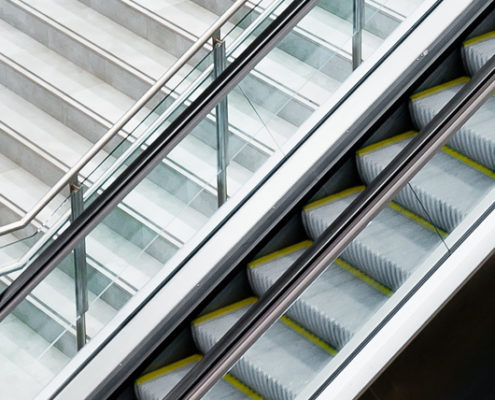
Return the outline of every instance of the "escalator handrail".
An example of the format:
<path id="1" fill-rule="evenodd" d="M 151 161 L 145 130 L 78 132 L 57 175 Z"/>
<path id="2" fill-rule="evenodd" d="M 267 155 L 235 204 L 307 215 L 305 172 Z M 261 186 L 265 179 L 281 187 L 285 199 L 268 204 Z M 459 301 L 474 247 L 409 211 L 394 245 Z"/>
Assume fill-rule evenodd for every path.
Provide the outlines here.
<path id="1" fill-rule="evenodd" d="M 304 252 L 255 304 L 250 307 L 234 325 L 186 375 L 167 395 L 163 400 L 199 399 L 214 385 L 216 381 L 225 375 L 235 363 L 256 341 L 290 306 L 304 291 L 343 250 L 413 176 L 438 151 L 448 138 L 461 127 L 495 90 L 495 55 L 485 65 L 442 109 L 433 119 L 390 163 L 320 236 L 309 249 Z"/>
<path id="2" fill-rule="evenodd" d="M 237 0 L 227 11 L 216 20 L 214 24 L 205 31 L 198 39 L 145 93 L 96 143 L 83 155 L 76 164 L 72 166 L 30 210 L 21 218 L 17 221 L 0 226 L 0 236 L 24 228 L 29 225 L 46 206 L 71 183 L 74 178 L 123 128 L 126 124 L 130 122 L 165 85 L 206 44 L 210 41 L 212 37 L 240 8 L 244 6 L 247 0 Z"/>
<path id="3" fill-rule="evenodd" d="M 162 132 L 102 193 L 99 197 L 92 202 L 71 225 L 56 238 L 0 295 L 0 322 L 10 314 L 31 292 L 73 249 L 79 241 L 84 239 L 88 233 L 100 223 L 130 191 L 134 189 L 163 159 L 213 108 L 225 96 L 240 82 L 267 53 L 271 51 L 318 2 L 320 0 L 304 0 L 293 2 L 273 20 L 270 24 L 225 70 L 218 78 L 214 81 L 166 128 Z"/>

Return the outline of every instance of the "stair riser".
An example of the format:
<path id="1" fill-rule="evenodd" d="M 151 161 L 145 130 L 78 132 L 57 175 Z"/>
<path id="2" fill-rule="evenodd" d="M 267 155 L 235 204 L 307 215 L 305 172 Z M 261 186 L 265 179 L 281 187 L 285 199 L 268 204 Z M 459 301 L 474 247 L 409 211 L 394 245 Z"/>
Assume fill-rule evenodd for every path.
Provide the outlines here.
<path id="1" fill-rule="evenodd" d="M 51 21 L 46 22 L 33 15 L 29 9 L 19 8 L 6 2 L 3 16 L 12 15 L 13 19 L 12 25 L 26 33 L 46 46 L 62 55 L 81 67 L 133 98 L 138 99 L 150 86 L 153 81 L 151 77 L 146 78 L 143 74 L 136 71 L 124 63 L 117 64 L 112 61 L 106 52 L 88 47 L 81 43 L 85 39 L 76 40 L 74 36 L 68 36 L 56 28 L 56 24 Z M 251 170 L 257 169 L 260 164 L 256 162 L 262 156 L 257 149 L 248 144 L 246 150 L 249 154 L 239 159 L 246 163 L 246 167 Z M 258 86 L 253 92 L 259 96 L 268 89 L 269 93 L 274 88 L 266 88 L 266 83 L 252 78 L 249 83 Z M 238 149 L 246 146 L 245 142 L 237 137 L 233 137 L 231 145 L 234 153 L 237 153 Z M 281 94 L 283 105 L 292 101 L 287 95 Z M 308 116 L 309 110 L 302 108 L 301 113 Z M 203 140 L 207 135 L 200 133 L 199 137 Z M 277 104 L 274 104 L 273 111 L 278 112 Z M 201 131 L 195 130 L 195 137 Z M 286 113 L 291 116 L 295 113 Z"/>
<path id="2" fill-rule="evenodd" d="M 40 82 L 31 80 L 20 71 L 0 62 L 0 84 L 4 85 L 22 97 L 28 100 L 53 117 L 57 119 L 89 140 L 95 142 L 106 132 L 110 125 L 96 120 L 89 115 L 76 104 L 58 96 L 56 93 L 44 86 L 40 85 Z M 167 174 L 167 184 L 174 187 L 189 186 L 188 182 L 188 178 L 175 171 L 170 171 L 171 175 Z M 109 150 L 112 149 L 119 143 L 120 139 L 112 141 L 105 148 Z M 208 200 L 204 199 L 200 201 L 195 201 L 196 205 L 211 204 Z M 200 190 L 196 190 L 192 195 L 196 195 Z M 179 195 L 184 198 L 184 193 Z M 120 146 L 123 149 L 127 146 Z"/>
<path id="3" fill-rule="evenodd" d="M 372 18 L 365 19 L 365 29 L 372 33 L 381 37 L 387 37 L 401 22 L 398 18 L 371 4 L 366 3 L 364 16 L 372 16 Z M 348 21 L 352 22 L 353 9 L 353 5 L 352 1 L 346 0 L 322 0 L 316 5 Z M 206 0 L 192 0 L 196 3 L 219 15 L 220 15 L 229 7 L 234 3 L 234 0 L 220 0 L 216 1 Z M 254 0 L 252 3 L 256 3 Z"/>
<path id="4" fill-rule="evenodd" d="M 24 69 L 18 68 L 6 63 L 5 60 L 0 60 L 0 84 L 2 84 L 17 94 L 38 107 L 50 115 L 75 131 L 79 133 L 92 142 L 96 142 L 103 134 L 107 132 L 110 123 L 95 120 L 89 111 L 85 112 L 75 101 L 61 98 L 55 90 L 45 83 L 27 73 Z"/>
<path id="5" fill-rule="evenodd" d="M 56 22 L 47 17 L 43 20 L 39 15 L 34 14 L 33 10 L 27 7 L 18 7 L 4 0 L 0 9 L 0 17 L 15 27 L 76 64 L 91 73 L 133 98 L 138 99 L 147 89 L 152 82 L 152 78 L 144 79 L 143 73 L 139 78 L 130 67 L 111 59 L 111 55 L 102 50 L 89 47 L 91 44 L 76 34 L 66 35 Z"/>
<path id="6" fill-rule="evenodd" d="M 262 105 L 267 110 L 296 126 L 300 125 L 309 118 L 314 111 L 314 109 L 292 97 L 290 89 L 283 88 L 283 90 L 279 90 L 263 79 L 264 75 L 252 72 L 244 78 L 235 90 L 243 97 L 247 98 L 253 105 L 254 108 L 258 105 Z M 247 114 L 256 117 L 256 109 L 251 109 L 245 110 Z M 237 127 L 239 130 L 249 132 L 249 128 Z M 276 81 L 276 77 L 268 77 L 268 78 Z"/>
<path id="7" fill-rule="evenodd" d="M 66 355 L 72 358 L 76 353 L 76 337 L 53 319 L 35 306 L 30 300 L 25 300 L 17 306 L 13 312 L 14 315 L 50 343 L 54 343 L 54 347 L 58 349 Z M 0 290 L 5 290 L 5 284 L 0 282 Z"/>
<path id="8" fill-rule="evenodd" d="M 10 159 L 27 171 L 51 187 L 62 177 L 65 171 L 59 166 L 55 165 L 46 158 L 44 153 L 34 145 L 20 140 L 21 136 L 9 129 L 4 129 L 0 123 L 0 146 L 2 154 Z M 63 194 L 68 196 L 68 189 Z"/>
<path id="9" fill-rule="evenodd" d="M 163 162 L 150 172 L 147 178 L 177 198 L 203 214 L 209 216 L 213 214 L 217 208 L 217 200 L 212 191 L 207 190 L 200 184 L 193 181 L 176 169 L 169 163 Z M 114 153 L 116 157 L 127 148 L 128 144 L 127 142 Z"/>
<path id="10" fill-rule="evenodd" d="M 365 19 L 365 24 L 364 28 L 368 31 L 383 38 L 387 37 L 401 22 L 399 19 L 376 7 L 372 4 L 365 3 L 365 9 L 364 13 Z M 346 0 L 322 0 L 319 4 L 320 7 L 332 13 L 333 13 L 346 20 L 352 22 L 353 12 L 353 2 Z"/>
<path id="11" fill-rule="evenodd" d="M 329 48 L 323 46 L 317 43 L 304 32 L 296 28 L 296 29 L 288 34 L 277 46 L 280 49 L 310 65 L 315 68 L 320 70 L 335 79 L 340 80 L 344 80 L 352 70 L 351 60 L 336 53 Z M 209 0 L 194 0 L 194 2 L 216 14 L 221 15 L 229 7 L 233 4 L 232 0 L 211 1 Z M 232 18 L 232 22 L 236 23 L 240 23 L 240 16 L 246 15 L 251 9 L 251 6 L 246 6 Z M 247 21 L 251 21 L 260 14 L 253 11 Z M 244 27 L 245 23 L 243 20 L 242 24 Z"/>
<path id="12" fill-rule="evenodd" d="M 244 132 L 238 127 L 231 122 L 229 131 L 227 155 L 229 161 L 233 160 L 249 170 L 254 172 L 263 164 L 272 153 L 269 148 L 258 144 L 247 143 L 244 139 L 239 136 L 244 134 L 248 137 L 256 132 L 249 131 L 250 126 Z M 192 130 L 190 134 L 213 149 L 217 149 L 218 145 L 217 136 L 216 117 L 211 112 L 208 117 L 199 123 L 197 127 Z M 255 109 L 247 111 L 253 118 L 257 117 Z M 251 102 L 253 98 L 248 95 Z M 182 111 L 186 107 L 181 107 Z"/>
<path id="13" fill-rule="evenodd" d="M 111 0 L 107 2 L 103 2 L 92 0 L 83 0 L 84 3 L 101 13 L 161 47 L 177 57 L 182 56 L 194 43 L 196 39 L 193 35 L 184 35 L 181 30 L 176 28 L 172 25 L 168 27 L 164 25 L 168 23 L 162 20 L 157 21 L 134 8 L 119 1 Z M 272 99 L 275 92 L 281 98 L 284 104 L 292 102 L 296 103 L 302 115 L 306 115 L 312 110 L 308 110 L 307 106 L 299 103 L 290 97 L 290 93 L 285 93 L 272 86 L 270 83 L 258 77 L 251 77 L 249 84 L 257 94 L 258 99 L 253 97 L 253 101 L 261 100 L 260 105 L 266 97 L 261 94 L 265 91 L 269 91 Z M 192 58 L 189 64 L 196 65 L 208 53 L 205 51 Z M 271 102 L 267 108 L 277 114 L 280 110 L 276 102 Z M 286 113 L 287 120 L 291 121 L 294 112 Z M 159 36 L 156 32 L 161 32 Z M 242 126 L 237 128 L 242 130 Z"/>
<path id="14" fill-rule="evenodd" d="M 146 253 L 161 262 L 164 263 L 172 257 L 178 249 L 175 245 L 171 243 L 151 229 L 143 224 L 127 213 L 124 209 L 118 208 L 111 212 L 105 219 L 105 225 L 117 232 L 126 239 L 140 248 L 145 249 Z"/>
<path id="15" fill-rule="evenodd" d="M 194 41 L 194 37 L 183 32 L 179 32 L 172 26 L 166 26 L 160 21 L 144 13 L 121 0 L 107 0 L 103 1 L 97 0 L 79 0 L 83 3 L 116 22 L 179 58 L 189 49 Z M 198 54 L 192 58 L 192 64 L 196 64 L 201 61 L 207 51 Z"/>
<path id="16" fill-rule="evenodd" d="M 95 294 L 103 293 L 100 298 L 112 307 L 117 310 L 123 307 L 133 294 L 128 291 L 117 284 L 112 282 L 109 278 L 100 272 L 95 266 L 89 255 L 87 265 L 88 268 L 87 273 L 87 280 L 88 290 Z M 66 260 L 60 264 L 59 268 L 65 273 L 73 279 L 74 279 L 74 267 L 71 260 Z M 91 306 L 89 311 L 91 313 Z"/>

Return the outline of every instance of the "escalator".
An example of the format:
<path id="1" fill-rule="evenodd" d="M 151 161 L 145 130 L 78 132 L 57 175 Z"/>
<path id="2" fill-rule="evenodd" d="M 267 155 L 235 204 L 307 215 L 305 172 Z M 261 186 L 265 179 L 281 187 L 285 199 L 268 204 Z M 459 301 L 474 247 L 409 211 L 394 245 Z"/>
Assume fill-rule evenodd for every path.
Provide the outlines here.
<path id="1" fill-rule="evenodd" d="M 269 328 L 235 364 L 229 372 L 203 397 L 209 399 L 240 398 L 295 399 L 305 387 L 344 347 L 350 340 L 425 262 L 432 263 L 441 247 L 450 248 L 449 237 L 460 226 L 481 203 L 493 205 L 495 182 L 495 142 L 490 131 L 495 115 L 495 103 L 491 96 L 482 106 L 387 205 L 305 291 L 280 319 Z M 196 348 L 190 356 L 139 377 L 135 382 L 135 391 L 138 399 L 162 399 L 222 338 L 232 327 L 269 289 L 312 244 L 365 189 L 406 146 L 418 135 L 418 131 L 407 131 L 360 148 L 355 154 L 355 164 L 361 185 L 353 186 L 310 202 L 299 211 L 307 239 L 253 260 L 247 264 L 246 273 L 253 296 L 222 307 L 191 320 L 191 333 Z M 471 78 L 466 75 L 411 94 L 408 105 L 410 116 L 401 115 L 404 120 L 410 119 L 417 130 L 421 131 Z M 474 76 L 495 53 L 495 33 L 488 32 L 465 41 L 458 50 L 458 58 L 463 58 L 466 73 Z M 177 398 L 177 391 L 167 398 Z"/>
<path id="2" fill-rule="evenodd" d="M 394 295 L 427 255 L 447 242 L 459 224 L 471 211 L 479 199 L 489 194 L 493 178 L 489 161 L 493 158 L 485 151 L 490 141 L 486 126 L 490 118 L 489 101 L 428 165 L 435 170 L 433 176 L 442 176 L 442 186 L 432 181 L 431 169 L 426 168 L 368 226 L 295 304 L 213 389 L 212 398 L 295 398 L 309 381 L 334 358 L 338 357 L 377 310 Z M 404 91 L 414 92 L 410 116 L 404 113 L 405 103 L 393 101 L 394 106 L 373 130 L 366 130 L 357 135 L 351 151 L 343 151 L 333 169 L 304 188 L 305 193 L 286 210 L 279 210 L 286 225 L 278 223 L 277 230 L 267 230 L 255 240 L 245 259 L 249 261 L 247 270 L 239 257 L 222 279 L 204 290 L 204 297 L 190 310 L 179 317 L 183 333 L 192 321 L 192 333 L 178 334 L 185 338 L 180 346 L 175 346 L 173 335 L 161 334 L 155 329 L 153 333 L 166 341 L 161 345 L 156 341 L 134 361 L 132 356 L 114 372 L 118 377 L 110 384 L 127 393 L 134 387 L 139 398 L 162 398 L 193 366 L 200 367 L 203 353 L 208 359 L 208 353 L 228 329 L 248 311 L 256 308 L 300 255 L 311 251 L 326 227 L 333 224 L 344 209 L 365 193 L 390 160 L 419 135 L 415 130 L 422 130 L 450 98 L 467 83 L 468 79 L 459 75 L 462 66 L 451 64 L 461 58 L 461 53 L 451 47 L 445 56 L 428 62 L 437 64 L 409 85 Z M 1 294 L 0 318 L 14 315 L 31 317 L 38 297 L 29 295 L 34 288 L 50 291 L 42 285 L 48 276 L 55 280 L 61 271 L 54 269 L 61 262 L 62 268 L 79 249 L 77 245 L 116 207 L 167 153 L 183 137 L 199 118 L 194 113 L 203 108 L 205 117 L 231 78 L 235 83 L 236 73 L 250 68 L 249 61 L 237 60 L 218 79 L 218 86 L 212 85 L 214 92 L 201 94 L 189 108 L 132 161 L 124 174 L 112 181 L 90 201 L 87 209 L 67 227 L 61 229 L 40 256 Z M 70 349 L 75 335 L 73 326 L 56 332 L 57 351 L 69 347 L 70 367 L 83 371 L 108 343 L 107 338 L 117 334 L 143 309 L 153 296 L 174 280 L 178 267 L 174 270 L 159 271 L 147 295 L 140 292 L 127 304 L 107 288 L 115 286 L 115 282 L 102 282 L 95 273 L 88 282 L 100 293 L 91 299 L 90 310 L 100 314 L 97 304 L 102 301 L 120 301 L 124 312 L 122 317 L 102 326 L 103 333 L 76 354 Z M 462 54 L 468 65 L 478 63 L 478 69 L 491 52 L 493 26 L 489 6 L 474 12 L 466 19 L 476 21 L 456 40 L 467 40 Z M 53 396 L 61 395 L 76 374 L 67 373 Z M 134 239 L 142 242 L 145 252 L 158 250 L 156 242 L 151 245 L 136 235 Z M 263 43 L 266 38 L 258 37 L 248 48 L 248 53 Z M 127 248 L 115 246 L 115 254 L 125 260 Z M 271 40 L 283 34 L 282 21 L 274 30 Z M 293 370 L 280 368 L 281 360 L 287 360 Z M 281 16 L 288 21 L 297 5 Z M 104 241 L 104 237 L 92 236 L 96 246 Z M 219 228 L 215 228 L 200 244 L 205 243 Z M 227 211 L 230 218 L 237 210 L 236 206 Z M 193 256 L 188 256 L 177 265 L 182 266 Z M 92 398 L 103 398 L 104 394 L 93 394 Z M 456 195 L 448 196 L 451 186 Z M 43 329 L 43 321 L 35 321 Z M 235 275 L 234 284 L 228 281 Z M 353 154 L 358 149 L 355 163 Z"/>

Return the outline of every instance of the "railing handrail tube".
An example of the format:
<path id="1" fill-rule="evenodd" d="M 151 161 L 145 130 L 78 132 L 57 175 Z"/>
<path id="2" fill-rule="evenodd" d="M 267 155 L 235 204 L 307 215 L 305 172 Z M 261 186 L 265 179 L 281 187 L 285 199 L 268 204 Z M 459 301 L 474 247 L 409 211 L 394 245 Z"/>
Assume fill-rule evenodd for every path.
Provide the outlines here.
<path id="1" fill-rule="evenodd" d="M 375 179 L 341 214 L 320 236 L 314 243 L 268 290 L 234 325 L 167 395 L 164 400 L 175 399 L 199 399 L 214 385 L 216 381 L 226 374 L 234 364 L 269 328 L 344 249 L 410 179 L 431 159 L 452 134 L 456 132 L 485 102 L 495 89 L 495 56 L 493 56 L 476 76 L 461 89 L 433 119 L 389 164 Z"/>
<path id="2" fill-rule="evenodd" d="M 182 114 L 161 132 L 160 136 L 127 167 L 125 172 L 117 177 L 101 195 L 98 200 L 91 203 L 72 224 L 67 227 L 36 259 L 33 263 L 18 276 L 0 295 L 0 322 L 55 268 L 89 232 L 107 216 L 119 202 L 123 200 L 175 146 L 179 142 L 209 113 L 214 106 L 236 86 L 263 57 L 276 46 L 279 42 L 319 0 L 302 0 L 293 3 L 264 31 L 264 35 L 255 39 L 244 51 L 242 56 L 233 61 L 205 92 L 201 93 Z"/>
<path id="3" fill-rule="evenodd" d="M 147 130 L 148 132 L 138 137 L 98 178 L 84 193 L 84 199 L 86 200 L 95 194 L 107 180 L 112 175 L 122 166 L 131 154 L 132 154 L 149 138 L 150 134 L 171 115 L 175 112 L 178 108 L 189 96 L 204 80 L 213 70 L 212 64 L 183 92 L 174 101 Z M 49 227 L 44 234 L 45 240 L 39 240 L 16 262 L 0 267 L 0 276 L 14 272 L 22 269 L 32 256 L 38 252 L 41 247 L 43 247 L 49 237 L 60 229 L 67 221 L 70 216 L 70 212 L 66 212 L 62 217 L 58 218 L 57 223 Z M 244 30 L 231 44 L 227 50 L 227 57 L 231 56 L 232 54 L 245 39 L 285 0 L 278 0 L 273 2 L 267 7 L 263 11 L 249 27 Z M 0 235 L 3 234 L 0 226 Z M 43 229 L 43 225 L 39 230 Z"/>
<path id="4" fill-rule="evenodd" d="M 0 227 L 0 235 L 6 234 L 25 227 L 37 216 L 39 212 L 63 190 L 70 182 L 75 175 L 79 173 L 95 155 L 99 153 L 104 147 L 146 104 L 197 52 L 200 49 L 210 40 L 213 34 L 217 31 L 245 4 L 247 0 L 237 0 L 214 24 L 205 31 L 202 35 L 145 93 L 107 132 L 107 133 L 98 140 L 75 165 L 71 167 L 55 185 L 20 219 L 12 223 Z"/>

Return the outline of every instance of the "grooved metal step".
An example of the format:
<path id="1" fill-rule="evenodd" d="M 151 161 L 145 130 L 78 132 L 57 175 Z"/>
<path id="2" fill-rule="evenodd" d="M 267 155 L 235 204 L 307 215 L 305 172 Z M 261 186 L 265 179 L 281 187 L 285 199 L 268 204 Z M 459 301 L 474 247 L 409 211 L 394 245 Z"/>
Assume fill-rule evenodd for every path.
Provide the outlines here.
<path id="1" fill-rule="evenodd" d="M 495 53 L 495 31 L 493 31 L 470 39 L 464 42 L 462 49 L 463 60 L 470 74 L 473 75 L 478 72 L 481 68 Z"/>
<path id="2" fill-rule="evenodd" d="M 234 366 L 230 373 L 262 396 L 269 398 L 288 400 L 294 398 L 305 382 L 309 381 L 332 357 L 328 350 L 328 346 L 321 346 L 319 341 L 309 341 L 308 337 L 293 329 L 293 324 L 285 317 L 278 321 L 260 338 Z M 192 330 L 197 346 L 206 353 L 241 316 L 256 299 L 248 299 L 200 318 L 193 322 Z M 284 360 L 282 368 L 281 360 Z"/>
<path id="3" fill-rule="evenodd" d="M 495 183 L 495 175 L 482 166 L 474 163 L 468 164 L 464 162 L 465 158 L 448 148 L 436 153 L 433 157 L 411 180 L 397 195 L 395 200 L 410 210 L 444 230 L 451 232 L 465 217 L 477 202 L 487 194 Z M 357 154 L 357 164 L 361 177 L 365 183 L 370 183 L 401 150 L 410 142 L 415 133 L 411 132 L 400 135 L 375 144 L 360 150 Z"/>
<path id="4" fill-rule="evenodd" d="M 201 355 L 193 355 L 140 377 L 135 383 L 135 390 L 136 394 L 140 400 L 161 400 L 193 367 L 201 358 Z M 217 383 L 203 398 L 207 400 L 236 400 L 261 399 L 259 396 L 228 373 L 224 378 Z"/>
<path id="5" fill-rule="evenodd" d="M 357 330 L 387 299 L 391 291 L 371 279 L 344 261 L 339 259 L 332 263 L 328 267 L 291 307 L 287 312 L 288 316 L 301 325 L 338 349 L 342 348 Z M 248 266 L 248 275 L 250 283 L 255 293 L 260 296 L 268 290 L 275 282 L 306 249 L 310 246 L 311 242 L 306 241 L 253 261 Z"/>
<path id="6" fill-rule="evenodd" d="M 389 203 L 347 247 L 342 253 L 340 257 L 358 269 L 391 289 L 396 290 L 420 264 L 427 255 L 442 242 L 442 238 L 428 222 L 408 212 L 401 207 L 394 203 Z M 356 187 L 320 200 L 310 204 L 305 207 L 302 214 L 304 224 L 307 232 L 312 239 L 316 239 L 358 195 L 365 187 Z"/>
<path id="7" fill-rule="evenodd" d="M 447 144 L 454 149 L 490 169 L 495 171 L 495 134 L 491 128 L 492 121 L 495 116 L 495 98 L 490 98 L 484 104 L 449 140 Z M 457 79 L 416 94 L 411 97 L 410 109 L 413 120 L 417 126 L 421 129 L 425 127 L 448 101 L 454 96 L 470 78 L 462 77 Z"/>

